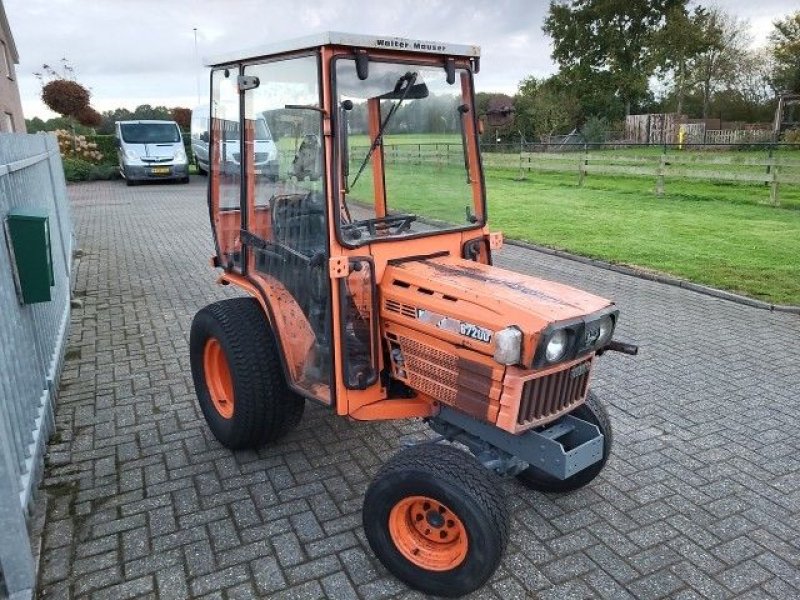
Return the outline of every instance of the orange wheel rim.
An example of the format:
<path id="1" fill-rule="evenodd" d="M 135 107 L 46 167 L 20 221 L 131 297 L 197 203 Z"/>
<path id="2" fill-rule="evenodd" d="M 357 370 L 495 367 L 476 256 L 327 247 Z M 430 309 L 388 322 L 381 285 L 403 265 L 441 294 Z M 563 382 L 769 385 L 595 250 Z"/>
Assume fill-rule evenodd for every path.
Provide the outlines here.
<path id="1" fill-rule="evenodd" d="M 203 362 L 205 380 L 212 403 L 219 414 L 226 419 L 230 419 L 234 412 L 234 396 L 232 379 L 228 363 L 221 345 L 218 339 L 212 337 L 208 339 L 204 347 Z"/>
<path id="2" fill-rule="evenodd" d="M 468 535 L 463 523 L 445 504 L 425 496 L 410 496 L 398 502 L 392 509 L 389 516 L 389 533 L 396 547 L 405 558 L 420 568 L 431 571 L 446 571 L 458 567 L 465 559 L 468 549 Z"/>

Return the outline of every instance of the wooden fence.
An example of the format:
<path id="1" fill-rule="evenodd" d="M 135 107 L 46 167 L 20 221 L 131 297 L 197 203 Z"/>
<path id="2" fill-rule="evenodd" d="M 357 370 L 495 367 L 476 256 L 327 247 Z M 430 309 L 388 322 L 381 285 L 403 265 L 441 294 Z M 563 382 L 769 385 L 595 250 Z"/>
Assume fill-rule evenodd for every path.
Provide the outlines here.
<path id="1" fill-rule="evenodd" d="M 614 175 L 651 178 L 655 180 L 655 193 L 660 196 L 664 194 L 666 179 L 677 179 L 762 184 L 770 187 L 770 203 L 776 206 L 780 205 L 779 192 L 781 185 L 800 185 L 800 155 L 796 158 L 788 158 L 769 155 L 762 158 L 710 155 L 703 153 L 679 153 L 644 156 L 613 155 L 602 152 L 564 153 L 538 153 L 522 152 L 516 155 L 483 153 L 483 164 L 487 167 L 519 169 L 521 173 L 535 171 L 574 172 L 580 186 L 589 175 Z"/>
<path id="2" fill-rule="evenodd" d="M 574 173 L 580 186 L 591 175 L 650 178 L 654 180 L 654 192 L 663 196 L 667 180 L 690 180 L 758 184 L 770 189 L 769 202 L 775 206 L 780 206 L 780 186 L 785 185 L 800 185 L 800 151 L 796 157 L 779 156 L 765 150 L 762 157 L 737 153 L 714 153 L 686 151 L 657 154 L 624 155 L 619 148 L 565 152 L 532 152 L 506 147 L 507 152 L 484 151 L 482 155 L 483 165 L 488 168 L 501 168 L 518 170 L 521 176 L 528 172 L 549 172 Z M 385 160 L 390 163 L 430 165 L 442 167 L 446 165 L 463 165 L 464 159 L 461 144 L 439 143 L 417 144 L 387 144 L 384 148 Z M 351 147 L 351 158 L 364 155 L 368 147 Z"/>

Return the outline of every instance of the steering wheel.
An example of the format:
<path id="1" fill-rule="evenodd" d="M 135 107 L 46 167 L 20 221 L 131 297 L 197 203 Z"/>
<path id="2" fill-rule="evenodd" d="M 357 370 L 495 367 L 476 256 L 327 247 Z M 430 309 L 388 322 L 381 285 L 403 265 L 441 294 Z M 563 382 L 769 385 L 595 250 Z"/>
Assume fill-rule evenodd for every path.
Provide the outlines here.
<path id="1" fill-rule="evenodd" d="M 381 217 L 359 220 L 341 224 L 342 231 L 347 233 L 352 239 L 359 239 L 361 236 L 361 228 L 365 228 L 371 236 L 376 236 L 380 234 L 387 233 L 391 235 L 396 235 L 407 231 L 412 223 L 417 220 L 417 215 L 401 214 Z"/>

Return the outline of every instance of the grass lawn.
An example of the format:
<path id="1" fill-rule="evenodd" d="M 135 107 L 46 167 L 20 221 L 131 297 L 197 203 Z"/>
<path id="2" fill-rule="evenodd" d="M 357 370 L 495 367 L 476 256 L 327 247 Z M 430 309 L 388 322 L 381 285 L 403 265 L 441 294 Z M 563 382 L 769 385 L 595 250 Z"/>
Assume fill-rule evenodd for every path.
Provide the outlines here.
<path id="1" fill-rule="evenodd" d="M 627 178 L 589 178 L 583 187 L 578 187 L 573 176 L 562 174 L 530 174 L 527 181 L 517 181 L 513 173 L 491 170 L 487 175 L 490 223 L 505 232 L 506 236 L 617 263 L 647 268 L 776 303 L 800 304 L 800 211 L 789 208 L 775 208 L 759 204 L 751 199 L 764 196 L 763 187 L 695 182 L 678 183 L 667 186 L 665 195 L 659 199 L 652 194 L 652 182 Z M 795 198 L 800 195 L 794 187 Z"/>
<path id="2" fill-rule="evenodd" d="M 668 183 L 664 197 L 653 195 L 653 182 L 645 178 L 597 176 L 588 177 L 582 188 L 573 173 L 530 173 L 520 182 L 516 171 L 488 169 L 486 175 L 491 228 L 504 231 L 506 236 L 603 260 L 658 271 L 775 303 L 800 304 L 800 186 L 786 187 L 781 196 L 787 206 L 780 208 L 763 205 L 770 195 L 764 185 L 723 184 L 691 180 Z M 390 208 L 463 224 L 464 206 L 470 201 L 462 167 L 414 165 L 392 165 L 386 175 Z"/>

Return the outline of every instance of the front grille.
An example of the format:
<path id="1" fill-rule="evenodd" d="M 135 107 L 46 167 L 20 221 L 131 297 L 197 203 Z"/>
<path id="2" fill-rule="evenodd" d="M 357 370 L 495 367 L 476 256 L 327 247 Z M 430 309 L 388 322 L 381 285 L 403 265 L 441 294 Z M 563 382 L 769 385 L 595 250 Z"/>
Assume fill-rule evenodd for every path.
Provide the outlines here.
<path id="1" fill-rule="evenodd" d="M 408 381 L 413 388 L 431 396 L 442 402 L 453 404 L 456 398 L 458 374 L 457 357 L 404 336 L 398 340 L 402 349 Z"/>
<path id="2" fill-rule="evenodd" d="M 581 400 L 586 393 L 591 366 L 591 358 L 567 369 L 525 382 L 523 389 L 517 421 L 519 425 L 527 425 L 539 421 L 544 421 L 556 415 L 568 412 L 569 408 Z"/>

